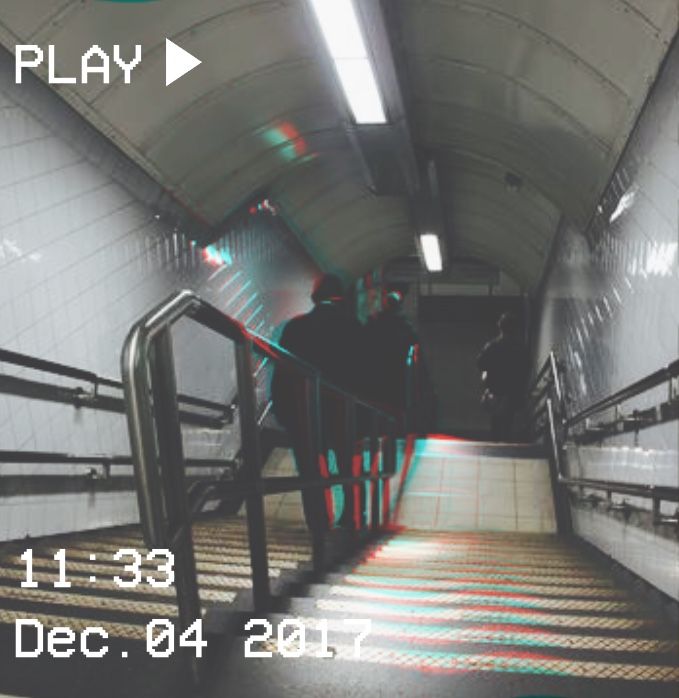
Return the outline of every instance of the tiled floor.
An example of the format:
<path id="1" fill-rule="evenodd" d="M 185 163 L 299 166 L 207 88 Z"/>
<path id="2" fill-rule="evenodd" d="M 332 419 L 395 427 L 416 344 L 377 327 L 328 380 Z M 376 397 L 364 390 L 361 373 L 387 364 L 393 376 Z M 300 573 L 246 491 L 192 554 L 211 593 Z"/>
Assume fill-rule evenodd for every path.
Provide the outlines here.
<path id="1" fill-rule="evenodd" d="M 438 444 L 418 444 L 410 467 L 407 486 L 396 517 L 396 524 L 410 528 L 432 530 L 513 531 L 552 533 L 557 530 L 547 460 L 460 453 L 446 453 Z"/>
<path id="2" fill-rule="evenodd" d="M 445 442 L 428 440 L 416 442 L 408 471 L 404 495 L 396 512 L 395 525 L 424 530 L 512 531 L 554 533 L 556 529 L 552 495 L 547 462 L 542 459 L 463 454 L 447 448 Z M 302 522 L 301 498 L 298 492 L 267 497 L 265 501 L 267 518 L 290 522 Z M 297 474 L 290 450 L 276 449 L 266 466 L 265 476 L 289 476 Z"/>

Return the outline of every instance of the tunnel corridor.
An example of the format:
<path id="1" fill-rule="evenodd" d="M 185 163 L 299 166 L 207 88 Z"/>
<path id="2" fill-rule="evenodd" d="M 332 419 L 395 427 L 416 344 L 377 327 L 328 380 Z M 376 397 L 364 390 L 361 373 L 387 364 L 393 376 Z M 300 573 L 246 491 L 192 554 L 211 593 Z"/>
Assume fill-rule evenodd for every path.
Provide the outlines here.
<path id="1" fill-rule="evenodd" d="M 205 698 L 234 697 L 677 698 L 679 684 L 679 0 L 1 0 L 0 22 L 0 698 Z"/>

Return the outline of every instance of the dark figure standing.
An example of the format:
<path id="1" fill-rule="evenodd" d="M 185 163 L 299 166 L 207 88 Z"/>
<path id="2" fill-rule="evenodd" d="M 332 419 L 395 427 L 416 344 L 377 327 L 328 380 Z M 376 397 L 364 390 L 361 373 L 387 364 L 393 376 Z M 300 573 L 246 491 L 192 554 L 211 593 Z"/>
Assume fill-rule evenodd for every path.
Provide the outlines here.
<path id="1" fill-rule="evenodd" d="M 397 292 L 390 292 L 386 298 L 384 309 L 366 324 L 365 334 L 370 370 L 367 378 L 370 397 L 377 403 L 385 406 L 396 412 L 402 412 L 406 409 L 407 386 L 407 362 L 410 349 L 418 340 L 416 333 L 402 312 L 402 295 Z"/>
<path id="2" fill-rule="evenodd" d="M 517 317 L 511 313 L 504 313 L 498 322 L 499 335 L 487 344 L 478 357 L 477 364 L 482 374 L 484 386 L 482 402 L 491 413 L 491 435 L 493 440 L 503 442 L 511 442 L 514 436 L 516 416 L 522 406 L 528 373 L 528 361 L 526 349 L 520 335 L 520 327 Z"/>
<path id="3" fill-rule="evenodd" d="M 279 343 L 285 349 L 320 370 L 322 377 L 338 387 L 350 392 L 356 392 L 362 327 L 345 308 L 343 284 L 337 276 L 327 273 L 317 281 L 312 292 L 313 309 L 309 312 L 291 319 L 284 327 Z M 274 414 L 290 436 L 298 470 L 304 477 L 319 478 L 320 464 L 309 460 L 307 445 L 309 437 L 305 409 L 304 382 L 299 375 L 277 364 L 272 381 L 271 392 Z M 321 390 L 321 452 L 327 454 L 328 449 L 334 449 L 341 475 L 351 475 L 351 455 L 343 453 L 346 418 L 342 399 L 329 391 Z M 302 493 L 305 516 L 309 529 L 324 530 L 329 526 L 328 515 L 322 490 L 306 490 Z M 352 489 L 349 485 L 345 490 L 345 505 L 342 524 L 350 525 L 351 515 L 349 504 L 352 500 Z"/>

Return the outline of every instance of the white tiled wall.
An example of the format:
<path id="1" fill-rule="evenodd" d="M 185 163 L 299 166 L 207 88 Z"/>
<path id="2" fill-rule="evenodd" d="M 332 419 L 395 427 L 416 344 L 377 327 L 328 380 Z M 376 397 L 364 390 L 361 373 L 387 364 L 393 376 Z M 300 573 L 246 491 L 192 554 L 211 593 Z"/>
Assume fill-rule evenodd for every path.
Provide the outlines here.
<path id="1" fill-rule="evenodd" d="M 63 533 L 90 528 L 121 525 L 136 521 L 138 517 L 136 498 L 126 493 L 102 493 L 97 495 L 79 494 L 66 494 L 50 496 L 48 502 L 44 496 L 23 496 L 10 498 L 2 502 L 0 511 L 5 529 L 12 533 L 7 538 L 14 539 L 27 535 L 36 536 Z"/>
<path id="2" fill-rule="evenodd" d="M 568 446 L 568 471 L 575 477 L 605 480 L 672 487 L 679 487 L 679 462 L 676 449 L 660 449 L 634 444 L 632 435 L 609 440 L 605 446 Z M 613 494 L 612 498 L 614 502 L 626 501 L 634 507 L 647 510 L 652 510 L 652 501 L 648 499 L 617 494 Z M 675 514 L 676 504 L 671 502 L 662 502 L 661 512 L 668 515 Z M 652 440 L 653 428 L 647 433 L 644 440 Z"/>
<path id="3" fill-rule="evenodd" d="M 440 452 L 428 451 L 425 441 L 421 442 L 415 454 L 404 495 L 397 516 L 396 524 L 411 528 L 432 530 L 511 531 L 556 533 L 556 524 L 548 465 L 545 460 L 503 458 L 499 457 L 462 455 L 444 455 Z"/>
<path id="4" fill-rule="evenodd" d="M 679 542 L 658 536 L 634 526 L 626 524 L 594 510 L 577 508 L 574 512 L 574 528 L 577 533 L 625 566 L 673 598 L 679 601 Z"/>
<path id="5" fill-rule="evenodd" d="M 539 352 L 543 359 L 553 347 L 566 364 L 572 411 L 577 411 L 663 367 L 679 356 L 679 82 L 679 44 L 675 42 L 622 158 L 587 230 L 582 230 L 565 220 L 560 232 L 543 300 Z M 636 439 L 632 434 L 607 440 L 604 446 L 570 449 L 568 462 L 572 473 L 588 477 L 677 487 L 679 483 L 679 422 L 674 422 L 641 431 Z M 676 595 L 677 552 L 667 539 L 623 525 L 611 517 L 577 512 L 579 533 L 658 586 Z M 668 397 L 667 384 L 622 404 L 623 413 L 654 406 Z M 649 508 L 650 502 L 626 497 L 634 505 Z M 674 512 L 674 505 L 666 505 L 666 513 Z M 594 419 L 610 420 L 611 413 Z"/>
<path id="6" fill-rule="evenodd" d="M 244 223 L 246 230 L 226 230 L 217 246 L 226 251 L 222 265 L 209 260 L 182 229 L 139 200 L 113 178 L 112 171 L 126 168 L 124 161 L 91 162 L 84 151 L 61 136 L 75 131 L 78 117 L 65 111 L 57 96 L 37 89 L 39 99 L 31 100 L 11 86 L 0 81 L 0 347 L 118 378 L 121 347 L 132 323 L 178 288 L 191 288 L 263 335 L 271 335 L 283 316 L 306 310 L 312 271 L 308 261 L 300 262 L 270 221 L 268 237 L 252 222 Z M 0 449 L 53 451 L 83 455 L 130 453 L 124 417 L 0 395 Z M 0 498 L 0 540 L 135 521 L 137 517 L 134 494 L 86 495 Z M 227 404 L 236 393 L 231 348 L 222 340 L 182 320 L 174 334 L 179 390 Z M 188 456 L 231 458 L 239 444 L 236 428 L 216 432 L 187 428 L 184 438 Z M 40 473 L 67 474 L 86 473 L 90 466 L 22 466 L 0 463 L 0 475 Z M 77 383 L 2 364 L 0 372 L 75 387 Z M 98 146 L 90 133 L 88 142 L 96 153 L 112 151 Z M 266 389 L 264 372 L 259 391 L 263 395 Z"/>

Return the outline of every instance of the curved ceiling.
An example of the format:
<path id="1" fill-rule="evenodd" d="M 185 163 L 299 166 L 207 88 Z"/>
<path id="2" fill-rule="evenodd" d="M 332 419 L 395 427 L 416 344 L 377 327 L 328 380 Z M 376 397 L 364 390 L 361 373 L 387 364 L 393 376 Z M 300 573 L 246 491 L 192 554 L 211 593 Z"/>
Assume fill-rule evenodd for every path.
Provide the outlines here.
<path id="1" fill-rule="evenodd" d="M 140 42 L 146 55 L 129 86 L 118 80 L 75 87 L 55 86 L 63 97 L 191 209 L 217 226 L 228 212 L 256 192 L 267 189 L 277 200 L 300 236 L 322 265 L 357 274 L 415 249 L 407 200 L 376 196 L 367 188 L 360 160 L 349 142 L 335 85 L 329 78 L 304 0 L 166 0 L 142 4 L 48 0 L 4 0 L 0 8 L 0 40 L 10 48 L 19 43 L 55 44 L 58 75 L 77 74 L 81 54 L 95 42 L 105 49 L 120 43 L 126 56 Z M 587 221 L 623 147 L 678 24 L 677 0 L 389 0 L 385 6 L 416 151 L 435 157 L 440 167 L 449 238 L 448 249 L 454 255 L 479 257 L 504 269 L 528 290 L 536 285 L 561 217 L 580 225 Z M 166 36 L 201 59 L 204 65 L 187 77 L 164 89 L 164 44 Z M 506 187 L 507 172 L 521 179 L 520 189 Z"/>

